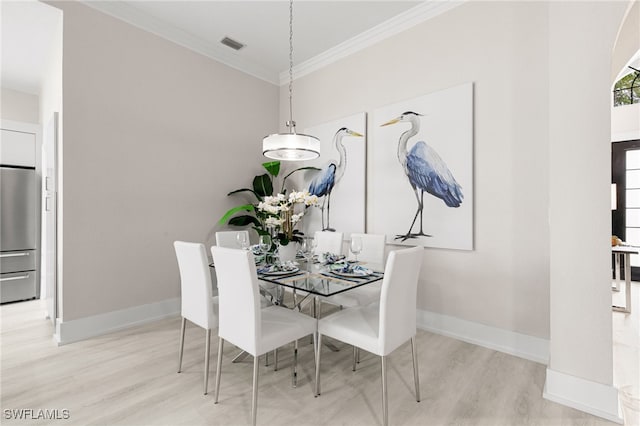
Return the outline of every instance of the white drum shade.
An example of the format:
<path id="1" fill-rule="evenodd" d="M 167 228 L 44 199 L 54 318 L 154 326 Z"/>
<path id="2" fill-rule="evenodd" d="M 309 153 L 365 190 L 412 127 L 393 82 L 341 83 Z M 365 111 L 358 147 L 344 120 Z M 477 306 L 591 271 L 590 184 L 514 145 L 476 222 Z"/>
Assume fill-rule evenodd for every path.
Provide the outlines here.
<path id="1" fill-rule="evenodd" d="M 271 159 L 287 161 L 302 161 L 314 159 L 320 157 L 320 141 L 316 137 L 308 135 L 295 133 L 289 133 L 285 134 L 273 134 L 268 136 L 263 139 L 263 155 Z"/>

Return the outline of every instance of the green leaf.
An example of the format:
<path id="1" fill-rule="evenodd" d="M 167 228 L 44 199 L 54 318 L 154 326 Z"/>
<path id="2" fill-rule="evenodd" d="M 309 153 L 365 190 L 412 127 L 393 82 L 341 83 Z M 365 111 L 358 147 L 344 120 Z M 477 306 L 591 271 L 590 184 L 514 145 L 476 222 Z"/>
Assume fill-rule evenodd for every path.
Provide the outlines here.
<path id="1" fill-rule="evenodd" d="M 257 225 L 259 227 L 260 223 L 256 217 L 248 215 L 240 215 L 242 216 L 237 216 L 230 219 L 229 221 L 229 225 L 238 226 L 246 226 L 250 224 Z"/>
<path id="2" fill-rule="evenodd" d="M 227 194 L 228 196 L 239 193 L 244 192 L 250 192 L 254 194 L 258 201 L 262 201 L 262 197 L 257 193 L 253 190 L 248 188 L 243 188 L 241 189 L 235 190 L 230 192 Z"/>
<path id="3" fill-rule="evenodd" d="M 254 206 L 251 204 L 247 204 L 239 206 L 233 208 L 228 211 L 223 215 L 218 222 L 220 224 L 226 224 L 230 217 L 237 213 L 241 211 L 245 211 L 249 212 L 254 211 Z"/>
<path id="4" fill-rule="evenodd" d="M 262 165 L 272 176 L 277 177 L 279 173 L 281 164 L 279 161 L 273 161 L 271 162 L 267 162 L 262 164 Z"/>
<path id="5" fill-rule="evenodd" d="M 272 195 L 273 191 L 272 181 L 268 174 L 263 174 L 254 178 L 253 183 L 253 189 L 255 193 L 263 197 Z"/>

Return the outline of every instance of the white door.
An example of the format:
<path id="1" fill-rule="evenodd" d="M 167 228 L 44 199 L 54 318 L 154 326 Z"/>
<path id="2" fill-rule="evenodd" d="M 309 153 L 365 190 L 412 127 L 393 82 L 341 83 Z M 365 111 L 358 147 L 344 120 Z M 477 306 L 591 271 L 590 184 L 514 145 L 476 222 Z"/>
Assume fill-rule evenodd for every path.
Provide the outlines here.
<path id="1" fill-rule="evenodd" d="M 42 278 L 44 295 L 46 302 L 47 316 L 55 326 L 58 315 L 57 270 L 57 167 L 58 161 L 57 157 L 58 141 L 58 114 L 56 111 L 43 132 L 42 159 L 43 189 L 42 246 L 42 269 L 41 274 Z"/>

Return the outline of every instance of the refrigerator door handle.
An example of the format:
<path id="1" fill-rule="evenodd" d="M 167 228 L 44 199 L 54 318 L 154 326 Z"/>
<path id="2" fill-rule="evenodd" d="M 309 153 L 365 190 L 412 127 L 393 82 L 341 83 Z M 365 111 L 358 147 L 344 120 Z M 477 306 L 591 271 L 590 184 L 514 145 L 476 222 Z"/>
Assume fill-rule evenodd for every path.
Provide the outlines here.
<path id="1" fill-rule="evenodd" d="M 26 279 L 30 277 L 30 276 L 27 272 L 27 274 L 20 276 L 16 276 L 4 278 L 0 278 L 0 282 L 10 281 L 15 280 L 19 280 Z"/>
<path id="2" fill-rule="evenodd" d="M 13 257 L 29 256 L 31 254 L 28 252 L 20 252 L 18 253 L 0 253 L 0 258 Z"/>

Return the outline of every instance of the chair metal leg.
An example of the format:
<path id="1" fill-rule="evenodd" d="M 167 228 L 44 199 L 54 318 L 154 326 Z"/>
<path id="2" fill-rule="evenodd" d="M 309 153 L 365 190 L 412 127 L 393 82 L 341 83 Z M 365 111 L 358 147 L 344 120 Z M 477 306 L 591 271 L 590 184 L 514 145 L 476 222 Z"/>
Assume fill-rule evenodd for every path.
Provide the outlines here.
<path id="1" fill-rule="evenodd" d="M 357 353 L 357 347 L 355 346 L 353 346 L 353 354 L 352 371 L 356 372 Z"/>
<path id="2" fill-rule="evenodd" d="M 356 346 L 356 362 L 359 363 L 360 363 L 360 348 L 357 348 Z"/>
<path id="3" fill-rule="evenodd" d="M 277 347 L 274 351 L 274 371 L 277 371 L 278 369 L 278 349 Z"/>
<path id="4" fill-rule="evenodd" d="M 205 351 L 205 356 L 204 379 L 204 394 L 206 395 L 208 391 L 209 366 L 210 351 L 211 329 L 206 330 Z"/>
<path id="5" fill-rule="evenodd" d="M 382 355 L 381 360 L 381 366 L 382 388 L 382 394 L 383 424 L 384 426 L 388 426 L 388 405 L 387 390 L 386 357 Z"/>
<path id="6" fill-rule="evenodd" d="M 214 399 L 214 403 L 218 403 L 219 390 L 220 384 L 221 368 L 224 342 L 223 338 L 219 337 L 218 354 L 217 366 L 216 375 L 215 390 Z"/>
<path id="7" fill-rule="evenodd" d="M 259 360 L 259 356 L 255 356 L 254 359 L 253 383 L 253 389 L 252 412 L 252 424 L 255 426 L 257 417 L 257 402 L 258 382 Z"/>
<path id="8" fill-rule="evenodd" d="M 249 355 L 247 352 L 243 351 L 242 351 L 232 359 L 231 363 L 236 363 L 242 361 L 245 357 Z"/>
<path id="9" fill-rule="evenodd" d="M 317 312 L 317 306 L 320 302 L 319 303 L 319 299 L 317 296 L 313 298 L 312 301 L 310 309 L 311 311 L 312 317 L 318 319 Z M 312 340 L 312 338 L 311 337 L 310 340 L 310 344 Z"/>
<path id="10" fill-rule="evenodd" d="M 180 373 L 181 371 L 181 367 L 183 355 L 184 342 L 186 323 L 186 318 L 183 317 L 182 320 L 181 327 L 179 355 L 179 363 L 177 372 Z"/>
<path id="11" fill-rule="evenodd" d="M 297 369 L 298 347 L 298 340 L 294 340 L 294 350 L 292 368 L 292 387 L 295 388 L 297 387 Z"/>
<path id="12" fill-rule="evenodd" d="M 411 338 L 412 357 L 413 359 L 414 378 L 416 394 L 416 402 L 420 402 L 421 397 L 420 396 L 419 375 L 417 357 L 417 349 L 415 340 L 415 336 Z"/>
<path id="13" fill-rule="evenodd" d="M 320 362 L 322 335 L 318 334 L 320 333 L 314 333 L 314 340 L 316 340 L 315 345 L 316 357 L 316 369 L 315 374 L 316 372 L 315 395 L 316 397 L 320 395 Z M 316 335 L 317 334 L 317 338 Z"/>

